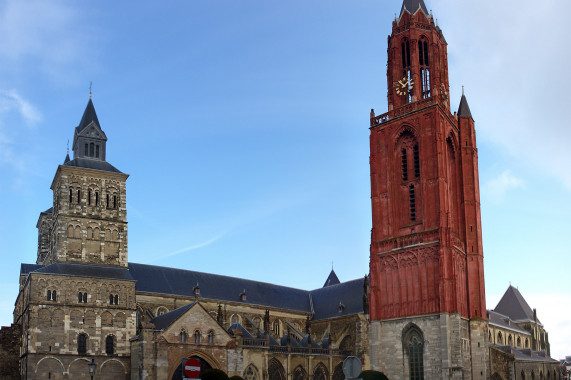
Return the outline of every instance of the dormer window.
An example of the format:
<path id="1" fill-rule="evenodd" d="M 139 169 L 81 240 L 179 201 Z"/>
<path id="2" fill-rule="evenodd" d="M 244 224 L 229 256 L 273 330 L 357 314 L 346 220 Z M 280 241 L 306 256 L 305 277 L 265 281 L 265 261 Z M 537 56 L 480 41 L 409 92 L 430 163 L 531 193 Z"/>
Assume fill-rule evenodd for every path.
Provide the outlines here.
<path id="1" fill-rule="evenodd" d="M 196 285 L 193 289 L 193 293 L 195 297 L 199 297 L 200 295 L 200 288 L 198 284 L 198 281 Z"/>
<path id="2" fill-rule="evenodd" d="M 240 301 L 245 301 L 247 300 L 245 288 L 241 294 L 240 292 L 239 299 L 240 297 Z"/>
<path id="3" fill-rule="evenodd" d="M 338 307 L 338 309 L 339 313 L 343 312 L 345 310 L 345 306 L 340 300 Z"/>

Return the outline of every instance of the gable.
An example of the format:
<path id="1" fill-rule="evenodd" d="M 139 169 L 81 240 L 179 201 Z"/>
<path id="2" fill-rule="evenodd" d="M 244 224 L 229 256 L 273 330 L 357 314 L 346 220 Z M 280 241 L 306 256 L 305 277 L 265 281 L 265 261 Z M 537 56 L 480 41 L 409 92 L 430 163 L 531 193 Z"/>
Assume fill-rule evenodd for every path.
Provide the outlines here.
<path id="1" fill-rule="evenodd" d="M 96 122 L 92 121 L 87 126 L 77 133 L 77 137 L 84 137 L 92 139 L 98 139 L 106 141 L 107 139 L 106 135 L 98 125 Z"/>
<path id="2" fill-rule="evenodd" d="M 170 343 L 179 343 L 180 332 L 184 330 L 188 337 L 188 342 L 192 342 L 194 333 L 197 329 L 200 332 L 203 343 L 207 343 L 207 338 L 210 331 L 214 333 L 215 338 L 214 345 L 225 345 L 233 339 L 217 322 L 204 308 L 200 303 L 196 302 L 189 306 L 181 315 L 164 328 L 160 336 Z"/>

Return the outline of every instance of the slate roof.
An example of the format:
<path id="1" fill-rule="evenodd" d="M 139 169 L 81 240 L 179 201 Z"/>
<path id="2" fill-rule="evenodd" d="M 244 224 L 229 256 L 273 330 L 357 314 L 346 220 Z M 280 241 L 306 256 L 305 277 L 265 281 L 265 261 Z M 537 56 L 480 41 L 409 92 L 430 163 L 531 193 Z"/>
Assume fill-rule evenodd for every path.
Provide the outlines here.
<path id="1" fill-rule="evenodd" d="M 488 311 L 488 315 L 489 323 L 497 326 L 524 334 L 531 335 L 528 331 L 520 327 L 513 321 L 507 316 L 501 314 L 494 311 Z"/>
<path id="2" fill-rule="evenodd" d="M 65 162 L 63 165 L 66 166 L 70 166 L 98 170 L 110 172 L 121 173 L 117 168 L 105 161 L 88 158 L 83 157 L 81 158 L 74 158 L 73 160 Z"/>
<path id="3" fill-rule="evenodd" d="M 53 207 L 51 207 L 46 210 L 40 213 L 43 214 L 53 214 Z"/>
<path id="4" fill-rule="evenodd" d="M 333 269 L 332 269 L 328 277 L 323 286 L 323 287 L 327 287 L 327 286 L 339 284 L 340 282 L 338 278 Z"/>
<path id="5" fill-rule="evenodd" d="M 423 11 L 426 16 L 430 15 L 425 4 L 423 0 L 404 0 L 403 3 L 400 14 L 402 17 L 403 11 L 407 11 L 412 14 L 415 14 L 419 9 Z"/>
<path id="6" fill-rule="evenodd" d="M 20 275 L 25 275 L 27 274 L 43 267 L 43 265 L 33 264 L 28 264 L 22 263 L 21 266 Z"/>
<path id="7" fill-rule="evenodd" d="M 363 312 L 363 291 L 364 279 L 359 279 L 333 285 L 311 291 L 302 290 L 278 285 L 232 277 L 187 270 L 142 264 L 129 263 L 127 268 L 112 266 L 77 264 L 56 263 L 45 266 L 33 264 L 21 264 L 21 274 L 26 274 L 31 272 L 61 275 L 102 278 L 136 281 L 136 291 L 141 292 L 194 297 L 193 289 L 198 282 L 200 286 L 200 298 L 222 301 L 239 302 L 249 305 L 254 305 L 298 311 L 308 313 L 314 313 L 313 320 L 318 320 L 355 314 Z M 247 299 L 240 302 L 240 294 L 245 290 Z M 338 310 L 340 301 L 344 306 L 343 312 Z"/>
<path id="8" fill-rule="evenodd" d="M 200 286 L 200 298 L 234 302 L 240 302 L 251 305 L 258 305 L 306 312 L 310 312 L 309 298 L 307 291 L 266 283 L 226 276 L 173 268 L 133 263 L 129 263 L 129 268 L 132 275 L 137 281 L 136 291 L 143 292 L 189 296 L 194 297 L 193 289 L 197 282 Z M 239 295 L 245 290 L 246 294 L 246 301 L 240 301 Z"/>
<path id="9" fill-rule="evenodd" d="M 122 267 L 79 264 L 57 263 L 48 265 L 22 264 L 21 267 L 21 274 L 25 274 L 33 272 L 38 273 L 79 277 L 85 277 L 109 279 L 135 281 L 127 268 Z"/>
<path id="10" fill-rule="evenodd" d="M 129 263 L 130 274 L 137 280 L 136 291 L 141 292 L 178 295 L 194 297 L 193 289 L 198 282 L 200 286 L 200 298 L 234 302 L 293 310 L 304 312 L 314 312 L 313 320 L 317 320 L 360 313 L 364 312 L 362 299 L 364 279 L 359 279 L 310 291 L 308 291 L 244 279 L 181 269 L 163 267 L 143 264 Z M 239 295 L 244 289 L 246 293 L 246 301 L 240 301 Z M 340 313 L 338 308 L 340 300 L 346 308 Z"/>
<path id="11" fill-rule="evenodd" d="M 523 321 L 530 321 L 535 322 L 534 317 L 534 313 L 517 288 L 510 285 L 504 294 L 494 310 L 496 312 L 508 316 L 514 321 L 518 322 Z M 540 323 L 539 320 L 536 322 Z"/>
<path id="12" fill-rule="evenodd" d="M 162 330 L 169 326 L 181 316 L 188 310 L 194 306 L 197 302 L 193 302 L 173 310 L 162 315 L 156 317 L 151 320 L 157 330 Z"/>
<path id="13" fill-rule="evenodd" d="M 100 125 L 94 107 L 92 100 L 90 98 L 87 105 L 81 120 L 79 124 L 76 128 L 76 132 L 79 133 L 92 122 L 95 122 L 99 127 Z"/>
<path id="14" fill-rule="evenodd" d="M 243 338 L 253 339 L 254 338 L 245 327 L 238 323 L 234 323 L 236 324 L 232 324 L 227 330 L 228 333 L 232 335 L 232 330 L 240 330 L 242 333 Z"/>
<path id="15" fill-rule="evenodd" d="M 318 320 L 330 318 L 361 313 L 363 312 L 363 303 L 364 279 L 358 279 L 314 290 L 310 292 L 312 300 L 314 313 L 313 320 Z M 344 307 L 343 311 L 339 312 L 339 305 L 340 301 Z"/>
<path id="16" fill-rule="evenodd" d="M 556 360 L 551 358 L 547 355 L 545 351 L 533 351 L 529 348 L 525 349 L 521 349 L 515 348 L 511 346 L 503 346 L 493 345 L 491 346 L 503 352 L 514 355 L 516 360 L 521 361 L 530 361 L 553 362 L 559 362 Z"/>
<path id="17" fill-rule="evenodd" d="M 462 95 L 458 110 L 458 116 L 461 117 L 468 117 L 472 118 L 471 112 L 466 98 L 464 94 L 462 94 Z"/>
<path id="18" fill-rule="evenodd" d="M 69 153 L 67 153 L 65 158 L 64 161 L 63 165 L 64 164 L 65 164 L 70 161 L 70 158 Z"/>

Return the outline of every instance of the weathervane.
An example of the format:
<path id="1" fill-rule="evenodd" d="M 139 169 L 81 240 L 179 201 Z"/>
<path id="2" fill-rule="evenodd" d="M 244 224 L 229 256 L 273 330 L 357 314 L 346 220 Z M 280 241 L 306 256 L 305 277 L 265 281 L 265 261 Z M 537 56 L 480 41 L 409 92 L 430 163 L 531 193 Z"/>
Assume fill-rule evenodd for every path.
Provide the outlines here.
<path id="1" fill-rule="evenodd" d="M 92 83 L 90 80 L 89 94 L 90 100 L 92 97 Z"/>

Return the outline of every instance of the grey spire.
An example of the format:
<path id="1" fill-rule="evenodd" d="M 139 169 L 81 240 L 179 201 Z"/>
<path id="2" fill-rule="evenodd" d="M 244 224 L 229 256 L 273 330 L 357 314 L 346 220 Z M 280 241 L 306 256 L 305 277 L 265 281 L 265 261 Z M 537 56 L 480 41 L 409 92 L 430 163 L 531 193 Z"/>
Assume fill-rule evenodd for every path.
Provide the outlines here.
<path id="1" fill-rule="evenodd" d="M 332 269 L 323 287 L 340 284 L 340 282 L 338 278 L 333 269 Z"/>
<path id="2" fill-rule="evenodd" d="M 458 110 L 458 116 L 461 117 L 468 117 L 472 118 L 471 112 L 465 95 L 463 93 L 461 99 L 460 104 Z"/>
<path id="3" fill-rule="evenodd" d="M 411 14 L 415 14 L 419 9 L 423 11 L 424 14 L 428 17 L 430 14 L 423 0 L 403 0 L 403 4 L 401 9 L 400 16 L 402 16 L 403 12 L 406 11 L 410 13 Z"/>

